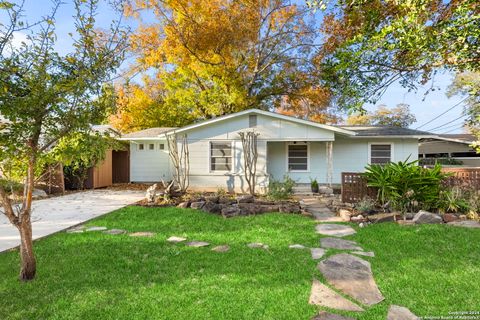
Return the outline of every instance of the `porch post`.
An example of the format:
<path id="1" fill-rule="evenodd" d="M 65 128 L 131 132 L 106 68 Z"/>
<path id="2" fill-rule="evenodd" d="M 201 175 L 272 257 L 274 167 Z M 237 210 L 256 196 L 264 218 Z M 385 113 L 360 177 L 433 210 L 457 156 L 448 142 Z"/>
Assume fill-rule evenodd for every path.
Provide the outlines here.
<path id="1" fill-rule="evenodd" d="M 330 186 L 331 188 L 332 184 L 333 172 L 333 142 L 329 141 L 327 142 L 326 143 L 326 156 L 327 168 L 326 181 L 329 187 Z"/>

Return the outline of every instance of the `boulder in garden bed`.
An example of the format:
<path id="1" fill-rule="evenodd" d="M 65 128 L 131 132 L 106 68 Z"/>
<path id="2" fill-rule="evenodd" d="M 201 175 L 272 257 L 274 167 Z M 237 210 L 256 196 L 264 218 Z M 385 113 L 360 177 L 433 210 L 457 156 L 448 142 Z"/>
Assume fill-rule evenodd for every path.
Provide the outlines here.
<path id="1" fill-rule="evenodd" d="M 352 213 L 348 210 L 344 209 L 340 209 L 339 212 L 339 216 L 340 216 L 342 220 L 347 222 L 351 220 L 351 217 Z"/>
<path id="2" fill-rule="evenodd" d="M 422 210 L 420 210 L 415 216 L 412 221 L 413 223 L 420 224 L 436 224 L 443 223 L 443 220 L 441 216 L 437 214 Z"/>
<path id="3" fill-rule="evenodd" d="M 206 202 L 219 203 L 219 201 L 220 197 L 218 196 L 208 196 L 206 197 L 205 198 Z"/>
<path id="4" fill-rule="evenodd" d="M 400 213 L 394 213 L 384 213 L 376 214 L 368 216 L 368 220 L 373 223 L 393 222 L 398 220 L 402 219 L 402 217 Z"/>
<path id="5" fill-rule="evenodd" d="M 446 212 L 443 216 L 444 223 L 445 222 L 447 223 L 452 222 L 460 220 L 459 219 L 455 214 L 447 213 Z"/>
<path id="6" fill-rule="evenodd" d="M 186 201 L 184 202 L 182 202 L 177 205 L 178 208 L 188 208 L 190 206 L 190 202 Z"/>
<path id="7" fill-rule="evenodd" d="M 236 205 L 229 206 L 222 208 L 221 213 L 225 218 L 232 217 L 240 215 L 240 211 L 239 207 L 235 204 Z"/>
<path id="8" fill-rule="evenodd" d="M 206 202 L 204 201 L 198 201 L 196 202 L 192 202 L 190 206 L 193 209 L 200 209 L 198 210 L 202 209 Z"/>
<path id="9" fill-rule="evenodd" d="M 218 204 L 214 202 L 207 201 L 204 205 L 203 204 L 202 210 L 209 213 L 221 213 L 222 208 L 221 205 Z"/>
<path id="10" fill-rule="evenodd" d="M 253 203 L 255 199 L 254 196 L 250 195 L 241 195 L 243 196 L 238 196 L 236 199 L 238 204 L 243 203 Z"/>

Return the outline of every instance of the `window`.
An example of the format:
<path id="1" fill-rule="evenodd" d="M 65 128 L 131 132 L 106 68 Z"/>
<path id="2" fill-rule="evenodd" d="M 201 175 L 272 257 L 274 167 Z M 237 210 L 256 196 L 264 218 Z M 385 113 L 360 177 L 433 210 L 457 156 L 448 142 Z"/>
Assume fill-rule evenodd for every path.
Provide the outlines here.
<path id="1" fill-rule="evenodd" d="M 144 144 L 142 143 L 143 144 L 139 144 L 138 147 L 139 150 L 144 150 Z"/>
<path id="2" fill-rule="evenodd" d="M 149 144 L 149 150 L 154 150 L 155 149 L 155 145 L 153 144 Z"/>
<path id="3" fill-rule="evenodd" d="M 210 142 L 210 167 L 211 171 L 231 171 L 232 167 L 232 149 L 231 142 Z"/>
<path id="4" fill-rule="evenodd" d="M 384 164 L 388 163 L 392 161 L 392 145 L 390 144 L 373 144 L 371 145 L 370 146 L 370 163 L 373 164 Z"/>
<path id="5" fill-rule="evenodd" d="M 160 150 L 164 150 L 165 149 L 165 145 L 163 143 L 159 145 L 160 149 Z"/>
<path id="6" fill-rule="evenodd" d="M 257 115 L 249 115 L 249 127 L 252 128 L 257 126 Z"/>
<path id="7" fill-rule="evenodd" d="M 308 144 L 305 143 L 301 144 L 294 143 L 288 145 L 288 171 L 308 171 Z"/>

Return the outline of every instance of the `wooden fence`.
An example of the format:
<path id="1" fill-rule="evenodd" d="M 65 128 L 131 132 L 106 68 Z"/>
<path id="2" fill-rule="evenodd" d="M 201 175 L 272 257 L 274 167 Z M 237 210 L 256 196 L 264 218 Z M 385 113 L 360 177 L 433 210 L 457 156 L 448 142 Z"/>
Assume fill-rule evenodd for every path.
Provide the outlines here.
<path id="1" fill-rule="evenodd" d="M 368 187 L 366 180 L 361 173 L 355 172 L 342 172 L 342 185 L 341 189 L 342 195 L 342 202 L 347 203 L 356 203 L 360 201 L 365 197 L 376 198 L 377 194 L 376 188 Z M 444 185 L 451 187 L 456 186 L 464 188 L 470 188 L 480 190 L 480 168 L 443 168 L 442 171 L 450 175 L 444 180 Z"/>

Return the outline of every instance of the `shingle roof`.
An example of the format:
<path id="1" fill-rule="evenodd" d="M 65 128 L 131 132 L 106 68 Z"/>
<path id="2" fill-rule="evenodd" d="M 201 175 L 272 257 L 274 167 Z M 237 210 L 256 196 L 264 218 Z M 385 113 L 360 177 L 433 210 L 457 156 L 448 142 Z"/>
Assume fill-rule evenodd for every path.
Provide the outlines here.
<path id="1" fill-rule="evenodd" d="M 174 129 L 177 129 L 174 127 L 154 127 L 156 128 L 151 128 L 126 134 L 122 135 L 122 138 L 155 138 L 162 134 Z"/>
<path id="2" fill-rule="evenodd" d="M 389 126 L 338 126 L 344 129 L 350 130 L 355 132 L 357 137 L 360 136 L 370 137 L 373 136 L 431 136 L 435 134 L 431 134 L 433 133 L 412 129 L 408 128 L 395 127 Z"/>
<path id="3" fill-rule="evenodd" d="M 458 140 L 470 143 L 475 141 L 477 140 L 475 136 L 472 134 L 442 134 L 438 136 L 440 137 L 450 139 Z"/>

